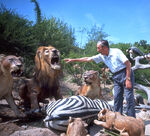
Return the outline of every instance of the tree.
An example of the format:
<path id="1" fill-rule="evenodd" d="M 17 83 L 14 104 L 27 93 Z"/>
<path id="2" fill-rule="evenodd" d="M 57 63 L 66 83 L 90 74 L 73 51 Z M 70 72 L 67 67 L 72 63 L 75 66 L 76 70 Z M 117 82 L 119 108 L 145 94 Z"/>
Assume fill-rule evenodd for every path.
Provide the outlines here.
<path id="1" fill-rule="evenodd" d="M 1 52 L 7 54 L 11 54 L 9 53 L 16 54 L 23 56 L 25 55 L 25 51 L 26 52 L 31 55 L 34 50 L 34 45 L 35 39 L 32 32 L 33 32 L 32 26 L 32 22 L 18 15 L 18 14 L 11 10 L 7 10 L 6 8 L 2 7 L 0 9 L 0 44 Z"/>
<path id="2" fill-rule="evenodd" d="M 88 42 L 85 47 L 85 54 L 93 55 L 97 54 L 97 51 L 96 46 L 97 42 L 106 38 L 107 36 L 108 38 L 108 33 L 107 35 L 104 31 L 103 33 L 103 26 L 101 27 L 99 27 L 95 25 L 91 28 L 92 29 L 87 32 L 88 38 Z"/>
<path id="3" fill-rule="evenodd" d="M 37 1 L 35 0 L 31 0 L 31 3 L 32 1 L 35 5 L 35 9 L 34 9 L 36 13 L 36 24 L 40 24 L 42 20 L 40 7 Z"/>

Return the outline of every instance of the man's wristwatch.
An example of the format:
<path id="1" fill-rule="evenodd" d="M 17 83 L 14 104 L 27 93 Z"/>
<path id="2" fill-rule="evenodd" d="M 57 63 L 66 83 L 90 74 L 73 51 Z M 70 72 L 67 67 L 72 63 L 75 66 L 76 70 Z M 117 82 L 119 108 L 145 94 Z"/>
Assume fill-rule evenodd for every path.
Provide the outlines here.
<path id="1" fill-rule="evenodd" d="M 125 79 L 130 81 L 131 80 L 130 77 L 125 77 L 127 78 Z"/>

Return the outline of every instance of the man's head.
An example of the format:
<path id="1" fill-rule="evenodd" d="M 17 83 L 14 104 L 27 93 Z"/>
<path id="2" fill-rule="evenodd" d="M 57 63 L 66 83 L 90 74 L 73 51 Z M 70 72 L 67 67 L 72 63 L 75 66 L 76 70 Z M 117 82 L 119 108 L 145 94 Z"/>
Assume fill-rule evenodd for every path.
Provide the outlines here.
<path id="1" fill-rule="evenodd" d="M 97 51 L 103 55 L 108 55 L 109 53 L 109 44 L 107 40 L 100 40 L 102 41 L 98 41 L 97 44 Z"/>

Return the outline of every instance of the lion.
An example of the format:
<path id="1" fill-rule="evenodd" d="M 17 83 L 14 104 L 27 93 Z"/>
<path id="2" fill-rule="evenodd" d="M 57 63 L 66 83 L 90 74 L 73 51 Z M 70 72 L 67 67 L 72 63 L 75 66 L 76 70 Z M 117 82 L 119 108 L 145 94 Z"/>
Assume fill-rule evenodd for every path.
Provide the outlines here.
<path id="1" fill-rule="evenodd" d="M 39 102 L 44 102 L 45 98 L 50 98 L 50 99 L 54 97 L 56 100 L 62 98 L 62 96 L 60 93 L 59 77 L 61 76 L 62 70 L 60 60 L 60 52 L 55 47 L 51 46 L 42 46 L 37 49 L 37 50 L 35 58 L 35 72 L 32 79 L 26 79 L 25 83 L 21 86 L 19 90 L 19 94 L 23 101 L 22 104 L 24 105 L 25 109 L 30 109 L 34 111 L 38 109 L 39 109 Z"/>
<path id="2" fill-rule="evenodd" d="M 8 103 L 14 112 L 17 117 L 22 117 L 24 116 L 18 109 L 13 99 L 12 93 L 13 83 L 13 77 L 20 76 L 21 76 L 21 75 L 23 71 L 22 62 L 21 57 L 17 57 L 13 55 L 8 55 L 8 56 L 1 54 L 0 57 L 0 99 L 5 98 Z"/>
<path id="3" fill-rule="evenodd" d="M 86 71 L 83 75 L 83 77 L 85 84 L 79 88 L 76 94 L 77 95 L 85 96 L 91 98 L 91 99 L 102 98 L 101 91 L 100 82 L 99 73 L 98 71 L 90 70 L 91 71 Z"/>
<path id="4" fill-rule="evenodd" d="M 132 117 L 128 116 L 121 115 L 119 112 L 114 112 L 107 109 L 105 109 L 101 110 L 98 114 L 98 120 L 94 120 L 94 122 L 95 124 L 103 127 L 107 129 L 114 130 L 115 130 L 119 131 L 121 136 L 144 136 L 145 131 L 145 127 L 144 123 L 142 119 L 137 117 L 137 118 Z"/>
<path id="5" fill-rule="evenodd" d="M 69 123 L 67 128 L 66 135 L 65 133 L 61 133 L 61 135 L 59 136 L 91 136 L 87 134 L 88 132 L 86 128 L 86 127 L 89 125 L 80 118 L 75 118 L 69 117 L 69 122 L 68 120 Z"/>

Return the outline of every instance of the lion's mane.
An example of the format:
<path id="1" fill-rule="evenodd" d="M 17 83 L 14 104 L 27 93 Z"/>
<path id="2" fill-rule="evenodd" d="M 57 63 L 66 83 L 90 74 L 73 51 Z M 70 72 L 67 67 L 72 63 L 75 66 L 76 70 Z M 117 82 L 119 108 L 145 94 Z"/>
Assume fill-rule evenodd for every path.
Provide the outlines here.
<path id="1" fill-rule="evenodd" d="M 60 88 L 59 81 L 62 71 L 61 65 L 60 62 L 60 54 L 59 50 L 58 50 L 52 46 L 42 46 L 37 49 L 37 50 L 35 58 L 35 71 L 32 79 L 27 79 L 25 83 L 20 88 L 20 96 L 23 100 L 23 103 L 25 107 L 30 105 L 31 109 L 36 109 L 40 107 L 36 106 L 40 103 L 38 102 L 43 102 L 45 98 L 50 98 L 54 97 L 56 100 L 62 98 L 61 94 L 60 93 Z M 28 101 L 30 102 L 27 102 Z"/>
<path id="2" fill-rule="evenodd" d="M 59 88 L 59 79 L 62 71 L 61 68 L 60 64 L 60 60 L 58 60 L 56 68 L 52 68 L 51 63 L 52 56 L 50 56 L 50 53 L 46 59 L 44 52 L 46 49 L 50 50 L 55 49 L 54 47 L 50 46 L 47 47 L 43 46 L 41 47 L 39 47 L 36 53 L 35 60 L 35 70 L 34 81 L 35 81 L 37 85 L 39 85 L 40 88 L 43 93 L 43 95 L 51 97 L 53 96 L 57 99 L 58 96 L 57 95 L 58 92 L 57 91 Z"/>

